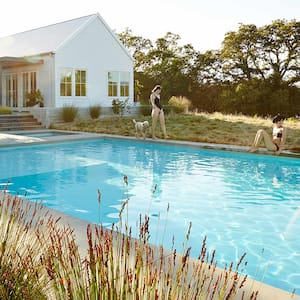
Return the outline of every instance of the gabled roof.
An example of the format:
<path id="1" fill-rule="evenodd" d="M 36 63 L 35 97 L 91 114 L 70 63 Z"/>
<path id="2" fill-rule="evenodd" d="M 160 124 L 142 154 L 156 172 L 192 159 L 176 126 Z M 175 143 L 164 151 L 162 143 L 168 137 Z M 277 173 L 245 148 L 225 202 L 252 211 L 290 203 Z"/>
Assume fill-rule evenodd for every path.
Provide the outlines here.
<path id="1" fill-rule="evenodd" d="M 107 24 L 103 20 L 98 13 L 55 24 L 19 33 L 9 36 L 0 38 L 0 57 L 23 57 L 51 53 L 55 53 L 59 48 L 61 46 L 79 32 L 83 27 L 94 19 L 98 17 L 103 24 L 112 34 L 116 40 L 127 53 L 131 57 L 125 48 L 111 31 Z"/>

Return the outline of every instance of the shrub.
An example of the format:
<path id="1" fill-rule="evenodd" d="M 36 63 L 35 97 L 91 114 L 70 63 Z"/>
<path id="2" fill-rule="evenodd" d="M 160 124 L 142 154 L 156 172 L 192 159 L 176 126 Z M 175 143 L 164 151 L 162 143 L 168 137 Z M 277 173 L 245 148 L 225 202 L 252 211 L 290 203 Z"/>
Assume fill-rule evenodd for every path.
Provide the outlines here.
<path id="1" fill-rule="evenodd" d="M 62 118 L 64 122 L 73 122 L 76 117 L 77 117 L 78 113 L 78 108 L 74 106 L 65 106 L 62 108 L 61 115 L 62 113 Z"/>
<path id="2" fill-rule="evenodd" d="M 0 106 L 0 115 L 11 114 L 12 114 L 12 109 L 9 107 L 4 107 Z"/>
<path id="3" fill-rule="evenodd" d="M 29 94 L 28 91 L 25 95 L 26 101 L 26 105 L 29 106 L 34 106 L 38 104 L 42 107 L 44 106 L 44 100 L 43 95 L 42 95 L 40 90 L 39 89 L 35 91 L 31 91 Z"/>
<path id="4" fill-rule="evenodd" d="M 128 103 L 129 99 L 128 98 L 124 100 L 114 99 L 112 101 L 112 109 L 114 114 L 121 116 L 123 116 L 126 110 L 129 111 L 129 107 Z"/>
<path id="5" fill-rule="evenodd" d="M 180 97 L 174 96 L 172 96 L 169 100 L 168 102 L 171 106 L 175 113 L 182 113 L 188 110 L 188 109 L 191 105 L 191 101 L 185 97 L 183 96 L 178 96 Z"/>
<path id="6" fill-rule="evenodd" d="M 99 105 L 94 105 L 96 106 L 91 106 L 89 109 L 89 113 L 91 118 L 94 119 L 100 118 L 99 117 L 101 114 L 101 106 Z"/>

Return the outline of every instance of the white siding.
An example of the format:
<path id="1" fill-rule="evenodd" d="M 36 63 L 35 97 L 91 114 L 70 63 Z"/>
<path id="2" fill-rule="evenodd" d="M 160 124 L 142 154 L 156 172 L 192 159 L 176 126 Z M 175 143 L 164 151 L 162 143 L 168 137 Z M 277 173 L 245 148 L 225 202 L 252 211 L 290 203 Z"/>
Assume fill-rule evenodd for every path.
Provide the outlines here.
<path id="1" fill-rule="evenodd" d="M 80 107 L 84 107 L 96 104 L 100 104 L 103 106 L 111 106 L 112 99 L 107 96 L 107 77 L 108 71 L 125 71 L 130 72 L 131 77 L 130 88 L 130 102 L 133 103 L 133 62 L 131 58 L 122 46 L 116 39 L 111 31 L 103 23 L 99 17 L 95 18 L 75 35 L 59 48 L 55 56 L 56 83 L 56 106 L 61 107 L 65 104 L 71 104 Z M 87 70 L 87 97 L 60 97 L 60 68 L 67 68 Z"/>
<path id="2" fill-rule="evenodd" d="M 33 64 L 25 66 L 18 66 L 17 61 L 14 67 L 7 69 L 2 69 L 0 64 L 0 83 L 4 82 L 0 86 L 0 93 L 3 103 L 5 98 L 5 84 L 3 75 L 10 73 L 17 73 L 19 86 L 18 95 L 19 108 L 23 108 L 21 99 L 22 91 L 22 72 L 37 71 L 37 88 L 40 89 L 44 98 L 46 107 L 61 107 L 66 104 L 71 104 L 81 107 L 89 107 L 90 105 L 99 104 L 102 106 L 110 106 L 113 99 L 108 97 L 108 83 L 107 76 L 109 71 L 129 72 L 130 76 L 130 95 L 129 99 L 132 104 L 133 100 L 133 60 L 129 54 L 99 14 L 95 14 L 36 29 L 0 39 L 0 57 L 13 57 L 38 60 L 42 59 L 44 64 Z M 87 71 L 87 97 L 60 97 L 60 72 L 61 68 L 68 68 Z"/>

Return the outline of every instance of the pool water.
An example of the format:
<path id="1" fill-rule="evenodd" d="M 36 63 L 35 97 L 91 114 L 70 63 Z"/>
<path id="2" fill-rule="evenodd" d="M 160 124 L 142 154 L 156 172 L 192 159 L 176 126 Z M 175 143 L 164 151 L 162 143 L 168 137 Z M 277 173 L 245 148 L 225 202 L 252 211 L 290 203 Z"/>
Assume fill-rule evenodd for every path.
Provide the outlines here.
<path id="1" fill-rule="evenodd" d="M 32 137 L 39 138 L 43 138 L 59 136 L 69 135 L 73 135 L 77 133 L 62 131 L 50 131 L 46 130 L 46 131 L 31 132 L 17 133 L 15 134 L 18 135 Z"/>
<path id="2" fill-rule="evenodd" d="M 216 249 L 216 259 L 220 268 L 232 261 L 236 263 L 245 251 L 248 264 L 245 270 L 251 277 L 287 291 L 300 291 L 300 159 L 210 150 L 170 145 L 145 143 L 136 141 L 112 140 L 103 139 L 87 141 L 0 149 L 0 184 L 12 193 L 21 195 L 27 192 L 26 199 L 41 201 L 47 206 L 91 222 L 101 222 L 107 226 L 118 221 L 119 210 L 123 202 L 129 197 L 128 208 L 128 220 L 134 232 L 138 232 L 137 224 L 140 214 L 150 214 L 151 242 L 170 248 L 175 234 L 175 247 L 180 253 L 190 221 L 192 227 L 188 245 L 192 246 L 191 256 L 197 257 L 201 249 L 203 237 L 207 235 L 207 245 L 209 250 Z M 98 188 L 101 192 L 100 217 L 98 207 Z M 122 179 L 125 174 L 128 178 L 128 188 Z"/>

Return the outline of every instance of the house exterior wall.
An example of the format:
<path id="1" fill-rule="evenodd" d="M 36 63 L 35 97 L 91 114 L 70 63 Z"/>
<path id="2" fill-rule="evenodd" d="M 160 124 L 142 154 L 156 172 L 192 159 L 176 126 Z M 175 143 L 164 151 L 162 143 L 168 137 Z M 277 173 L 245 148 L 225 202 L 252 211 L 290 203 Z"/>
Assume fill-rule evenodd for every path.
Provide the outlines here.
<path id="1" fill-rule="evenodd" d="M 38 76 L 38 88 L 41 92 L 44 98 L 44 106 L 47 107 L 55 107 L 55 80 L 54 59 L 54 55 L 51 53 L 41 56 L 41 60 L 42 58 L 44 62 L 42 65 L 39 65 Z"/>
<path id="2" fill-rule="evenodd" d="M 48 44 L 43 48 L 38 33 L 40 29 L 27 32 L 18 35 L 18 42 L 21 42 L 19 49 L 17 41 L 14 48 L 8 48 L 1 51 L 3 66 L 0 62 L 0 105 L 6 106 L 6 75 L 13 74 L 17 74 L 17 101 L 10 101 L 8 106 L 12 107 L 15 110 L 30 110 L 23 102 L 24 89 L 22 75 L 25 72 L 36 72 L 36 89 L 40 90 L 44 98 L 44 106 L 47 108 L 59 108 L 69 104 L 79 107 L 86 108 L 92 105 L 100 105 L 103 107 L 111 107 L 113 99 L 123 100 L 128 99 L 128 104 L 133 104 L 134 93 L 133 60 L 114 34 L 106 24 L 99 14 L 76 19 L 66 23 L 64 26 L 60 25 L 62 29 L 61 33 L 65 33 L 64 39 L 58 40 L 49 46 L 46 39 L 43 45 Z M 75 96 L 73 91 L 72 96 L 60 96 L 60 85 L 61 71 L 63 68 L 86 71 L 86 96 Z M 108 96 L 108 72 L 128 72 L 129 76 L 129 96 L 122 96 L 118 95 L 113 97 Z M 48 49 L 49 52 L 43 51 L 36 55 L 26 54 L 22 55 L 23 48 L 29 50 L 23 44 L 32 41 L 32 42 L 38 49 Z M 55 27 L 41 28 L 54 37 Z M 12 61 L 5 61 L 5 57 L 12 58 Z M 4 63 L 11 65 L 8 67 L 3 67 Z M 36 63 L 41 59 L 43 63 Z M 14 52 L 17 48 L 20 51 Z"/>
<path id="3" fill-rule="evenodd" d="M 130 72 L 129 97 L 123 97 L 123 100 L 129 98 L 129 104 L 133 104 L 133 60 L 122 46 L 116 39 L 111 31 L 102 23 L 101 19 L 97 17 L 92 20 L 82 28 L 74 35 L 69 38 L 58 50 L 55 55 L 55 107 L 62 107 L 65 105 L 73 105 L 79 107 L 88 107 L 92 105 L 100 105 L 104 107 L 108 107 L 112 105 L 112 100 L 116 98 L 122 100 L 122 97 L 108 97 L 108 71 L 115 71 Z M 60 96 L 60 69 L 68 68 L 82 70 L 86 70 L 87 84 L 87 91 L 86 96 L 81 97 L 77 96 Z"/>

